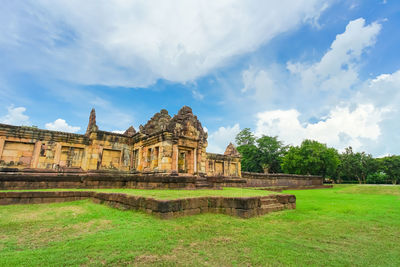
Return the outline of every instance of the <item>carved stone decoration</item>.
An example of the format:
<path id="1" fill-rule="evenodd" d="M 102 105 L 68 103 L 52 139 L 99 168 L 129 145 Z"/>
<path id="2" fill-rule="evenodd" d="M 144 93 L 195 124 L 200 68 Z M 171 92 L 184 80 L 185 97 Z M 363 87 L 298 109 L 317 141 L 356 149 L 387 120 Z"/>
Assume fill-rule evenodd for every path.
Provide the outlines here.
<path id="1" fill-rule="evenodd" d="M 235 146 L 231 143 L 230 142 L 226 149 L 224 153 L 224 155 L 231 156 L 240 156 L 240 154 L 237 150 Z"/>
<path id="2" fill-rule="evenodd" d="M 206 142 L 208 135 L 204 130 L 200 122 L 197 117 L 192 113 L 192 109 L 188 106 L 184 106 L 179 110 L 178 114 L 173 117 L 167 127 L 167 130 L 172 133 L 177 137 L 181 136 L 185 136 L 194 138 L 198 139 L 203 142 Z"/>
<path id="3" fill-rule="evenodd" d="M 160 112 L 155 114 L 140 130 L 140 132 L 145 134 L 148 135 L 166 130 L 169 123 L 171 119 L 171 116 L 169 115 L 167 110 L 163 109 Z"/>
<path id="4" fill-rule="evenodd" d="M 93 131 L 97 131 L 98 129 L 98 127 L 96 123 L 96 113 L 94 108 L 92 108 L 89 119 L 89 121 L 86 132 L 86 135 L 88 135 Z"/>
<path id="5" fill-rule="evenodd" d="M 124 135 L 131 137 L 136 133 L 136 131 L 133 126 L 130 126 L 124 133 Z"/>
<path id="6" fill-rule="evenodd" d="M 162 157 L 172 157 L 172 147 L 167 146 L 169 147 L 164 147 L 162 155 Z"/>
<path id="7" fill-rule="evenodd" d="M 123 152 L 123 164 L 124 166 L 128 166 L 130 161 L 130 153 L 128 149 L 124 149 Z"/>

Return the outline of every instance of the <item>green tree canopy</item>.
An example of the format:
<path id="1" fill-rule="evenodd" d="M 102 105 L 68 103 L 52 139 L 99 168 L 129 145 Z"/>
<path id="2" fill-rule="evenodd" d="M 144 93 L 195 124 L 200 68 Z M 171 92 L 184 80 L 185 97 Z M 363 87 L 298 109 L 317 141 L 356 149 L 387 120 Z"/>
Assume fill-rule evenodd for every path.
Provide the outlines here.
<path id="1" fill-rule="evenodd" d="M 353 152 L 352 147 L 347 147 L 344 152 L 340 154 L 340 164 L 338 170 L 337 175 L 340 180 L 351 181 L 356 180 L 360 183 L 366 183 L 367 176 L 373 173 L 377 172 L 378 168 L 376 160 L 371 155 L 364 152 Z"/>
<path id="2" fill-rule="evenodd" d="M 263 136 L 260 138 L 256 138 L 253 134 L 249 128 L 244 128 L 236 137 L 236 142 L 239 146 L 237 148 L 242 157 L 241 165 L 243 171 L 256 172 L 262 172 L 265 170 L 276 173 L 281 171 L 280 167 L 281 161 L 282 156 L 286 153 L 287 148 L 283 144 L 277 137 Z"/>
<path id="3" fill-rule="evenodd" d="M 263 136 L 256 140 L 257 146 L 259 150 L 261 167 L 264 169 L 268 169 L 268 172 L 275 173 L 281 172 L 281 168 L 282 158 L 287 152 L 287 147 L 285 147 L 281 141 L 279 141 L 277 136 L 272 137 L 270 136 Z"/>
<path id="4" fill-rule="evenodd" d="M 326 145 L 313 140 L 304 140 L 300 146 L 290 147 L 286 155 L 282 159 L 282 170 L 287 173 L 298 174 L 321 175 L 324 177 L 333 177 L 340 162 L 337 150 L 333 148 L 328 148 Z"/>
<path id="5" fill-rule="evenodd" d="M 255 143 L 256 138 L 255 137 L 251 131 L 250 128 L 244 128 L 243 130 L 238 133 L 235 139 L 236 143 L 238 146 L 249 145 L 254 145 Z"/>
<path id="6" fill-rule="evenodd" d="M 393 156 L 388 156 L 381 159 L 380 160 L 382 163 L 382 168 L 394 185 L 400 182 L 400 156 L 392 155 Z"/>

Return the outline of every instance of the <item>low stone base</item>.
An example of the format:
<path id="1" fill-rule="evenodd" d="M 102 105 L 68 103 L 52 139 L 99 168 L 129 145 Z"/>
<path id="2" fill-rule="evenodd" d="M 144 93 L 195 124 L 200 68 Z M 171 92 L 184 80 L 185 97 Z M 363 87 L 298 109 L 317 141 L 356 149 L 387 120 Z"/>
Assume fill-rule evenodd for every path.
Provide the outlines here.
<path id="1" fill-rule="evenodd" d="M 40 170 L 36 169 L 24 170 L 6 170 L 0 170 L 0 190 L 15 190 L 38 189 L 64 189 L 73 188 L 86 189 L 123 188 L 146 189 L 221 189 L 220 185 L 223 179 L 222 177 L 202 177 L 194 175 L 188 175 L 182 176 L 170 174 L 154 173 L 134 173 L 115 171 L 80 171 L 58 172 L 50 170 Z"/>
<path id="2" fill-rule="evenodd" d="M 334 186 L 332 185 L 313 185 L 309 186 L 282 186 L 264 187 L 260 188 L 254 187 L 250 189 L 263 190 L 278 192 L 282 192 L 284 190 L 299 190 L 316 189 L 320 189 L 331 188 Z"/>
<path id="3" fill-rule="evenodd" d="M 230 198 L 226 197 L 209 197 L 189 198 L 169 200 L 161 200 L 119 193 L 106 193 L 90 191 L 32 191 L 30 192 L 0 192 L 0 205 L 25 204 L 37 204 L 80 200 L 91 198 L 96 203 L 106 204 L 116 208 L 127 209 L 140 210 L 163 219 L 168 219 L 182 216 L 193 215 L 203 213 L 218 213 L 245 218 L 249 218 L 275 211 L 286 209 L 296 209 L 296 196 L 287 194 L 272 195 L 260 197 L 252 197 L 242 198 L 234 197 Z"/>

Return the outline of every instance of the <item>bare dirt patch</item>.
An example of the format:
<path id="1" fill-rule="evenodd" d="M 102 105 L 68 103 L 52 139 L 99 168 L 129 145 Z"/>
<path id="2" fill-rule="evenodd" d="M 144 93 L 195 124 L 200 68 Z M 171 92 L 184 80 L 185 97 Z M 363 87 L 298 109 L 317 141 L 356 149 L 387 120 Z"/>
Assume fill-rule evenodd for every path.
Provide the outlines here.
<path id="1" fill-rule="evenodd" d="M 42 220 L 46 220 L 63 217 L 74 217 L 78 215 L 86 212 L 85 208 L 78 206 L 67 206 L 63 207 L 49 207 L 43 208 L 36 210 L 28 210 L 23 213 L 12 214 L 10 220 L 14 222 L 28 222 L 33 221 L 31 222 Z"/>
<path id="2" fill-rule="evenodd" d="M 100 231 L 105 230 L 112 228 L 112 222 L 109 220 L 103 220 L 98 219 L 90 221 L 61 226 L 55 226 L 43 227 L 35 231 L 28 229 L 19 233 L 18 234 L 17 244 L 22 247 L 36 248 L 46 246 L 52 242 L 57 242 L 65 240 L 72 239 L 82 236 L 95 233 Z"/>

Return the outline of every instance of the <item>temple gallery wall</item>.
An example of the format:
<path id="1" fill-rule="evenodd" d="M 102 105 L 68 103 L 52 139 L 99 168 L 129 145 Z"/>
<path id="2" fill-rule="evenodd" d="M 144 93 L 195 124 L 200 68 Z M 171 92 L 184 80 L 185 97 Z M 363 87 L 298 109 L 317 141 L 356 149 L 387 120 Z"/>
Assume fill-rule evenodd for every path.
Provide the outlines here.
<path id="1" fill-rule="evenodd" d="M 91 170 L 112 170 L 127 171 L 173 173 L 185 175 L 201 174 L 241 177 L 240 155 L 232 144 L 228 146 L 224 154 L 214 154 L 206 152 L 207 142 L 207 135 L 198 119 L 192 112 L 190 107 L 184 106 L 179 110 L 178 114 L 172 117 L 164 109 L 154 115 L 144 126 L 140 126 L 138 132 L 131 126 L 122 134 L 114 133 L 100 130 L 96 123 L 95 109 L 91 110 L 86 134 L 75 134 L 45 130 L 29 127 L 0 124 L 0 168 L 62 170 L 74 168 L 86 171 Z"/>
<path id="2" fill-rule="evenodd" d="M 224 154 L 207 153 L 207 135 L 198 119 L 193 113 L 190 107 L 184 106 L 179 110 L 178 114 L 172 117 L 164 109 L 154 115 L 144 126 L 140 126 L 137 132 L 131 125 L 123 134 L 114 133 L 100 130 L 96 123 L 96 116 L 94 108 L 90 114 L 88 126 L 85 134 L 76 134 L 38 129 L 34 127 L 15 126 L 0 124 L 0 189 L 87 188 L 114 188 L 118 187 L 135 188 L 163 188 L 190 189 L 232 187 L 316 188 L 323 186 L 323 177 L 281 174 L 261 174 L 241 172 L 240 155 L 232 143 L 228 145 Z"/>

